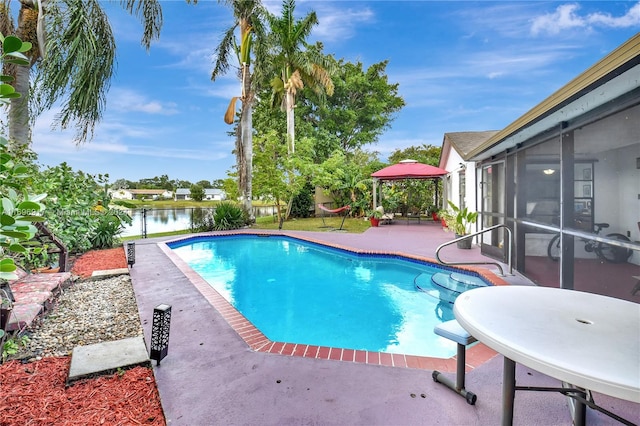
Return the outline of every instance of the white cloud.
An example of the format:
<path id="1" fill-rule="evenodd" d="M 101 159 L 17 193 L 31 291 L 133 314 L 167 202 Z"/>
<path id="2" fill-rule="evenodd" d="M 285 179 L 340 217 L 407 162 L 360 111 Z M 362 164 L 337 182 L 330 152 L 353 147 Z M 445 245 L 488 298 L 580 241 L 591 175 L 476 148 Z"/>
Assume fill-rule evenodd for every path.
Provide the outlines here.
<path id="1" fill-rule="evenodd" d="M 112 88 L 109 93 L 109 108 L 114 111 L 135 112 L 141 112 L 154 115 L 174 115 L 179 113 L 176 103 L 171 102 L 161 102 L 157 100 L 150 100 L 144 95 L 133 90 L 118 88 Z"/>
<path id="2" fill-rule="evenodd" d="M 530 30 L 533 35 L 537 35 L 543 33 L 554 35 L 570 29 L 581 28 L 589 30 L 596 26 L 615 28 L 626 28 L 636 26 L 640 26 L 640 2 L 631 7 L 623 16 L 615 17 L 608 13 L 596 12 L 583 16 L 578 13 L 581 7 L 578 3 L 559 5 L 554 12 L 533 19 Z"/>
<path id="3" fill-rule="evenodd" d="M 323 42 L 342 41 L 354 37 L 358 28 L 358 24 L 365 23 L 370 23 L 375 21 L 375 14 L 369 7 L 353 8 L 345 8 L 345 2 L 338 2 L 338 5 L 331 5 L 327 3 L 315 1 L 300 1 L 296 3 L 295 18 L 297 20 L 301 19 L 311 11 L 315 11 L 318 19 L 318 24 L 313 28 L 312 37 Z M 262 2 L 268 12 L 280 18 L 282 11 L 282 2 L 279 0 L 267 0 Z"/>
<path id="4" fill-rule="evenodd" d="M 373 12 L 370 8 L 354 9 L 339 9 L 320 6 L 316 11 L 319 23 L 313 30 L 313 35 L 324 42 L 329 42 L 338 40 L 341 41 L 351 38 L 355 35 L 357 29 L 357 25 L 361 23 L 370 23 L 374 21 L 375 17 Z"/>

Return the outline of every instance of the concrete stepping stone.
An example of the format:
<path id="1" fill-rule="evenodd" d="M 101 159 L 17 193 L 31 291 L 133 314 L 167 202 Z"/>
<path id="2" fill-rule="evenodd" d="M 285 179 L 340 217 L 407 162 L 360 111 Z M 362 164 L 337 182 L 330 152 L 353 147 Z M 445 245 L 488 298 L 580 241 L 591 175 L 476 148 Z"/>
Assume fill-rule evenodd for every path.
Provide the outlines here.
<path id="1" fill-rule="evenodd" d="M 91 278 L 96 279 L 100 278 L 104 278 L 116 276 L 129 274 L 129 269 L 127 268 L 117 268 L 119 269 L 101 270 L 97 270 L 92 272 Z"/>
<path id="2" fill-rule="evenodd" d="M 143 336 L 137 336 L 137 337 L 83 346 L 79 346 L 73 349 L 67 382 L 69 384 L 80 379 L 103 374 L 109 374 L 120 368 L 127 368 L 150 363 Z"/>

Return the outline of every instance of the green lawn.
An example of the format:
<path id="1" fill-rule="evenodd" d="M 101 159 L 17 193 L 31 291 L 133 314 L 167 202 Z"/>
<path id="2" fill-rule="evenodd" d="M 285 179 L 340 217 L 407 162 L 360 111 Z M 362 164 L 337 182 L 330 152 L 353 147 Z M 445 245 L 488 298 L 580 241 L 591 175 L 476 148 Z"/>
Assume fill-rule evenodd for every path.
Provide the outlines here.
<path id="1" fill-rule="evenodd" d="M 326 217 L 324 224 L 321 218 L 291 219 L 283 223 L 282 230 L 286 230 L 324 232 L 334 232 L 339 229 L 342 221 L 342 217 Z M 342 231 L 352 233 L 362 233 L 370 227 L 370 222 L 361 218 L 347 218 L 344 223 Z M 266 229 L 278 230 L 278 224 L 272 216 L 257 218 L 256 223 L 250 228 L 255 230 Z M 148 238 L 178 235 L 189 234 L 189 230 L 153 234 L 149 234 Z M 126 241 L 140 239 L 140 236 L 129 236 L 120 238 L 121 241 Z"/>
<path id="2" fill-rule="evenodd" d="M 308 231 L 323 232 L 334 231 L 340 228 L 342 217 L 334 216 L 335 217 L 325 217 L 323 224 L 322 218 L 306 218 L 302 219 L 298 218 L 284 221 L 282 228 L 284 230 Z M 370 222 L 361 218 L 347 218 L 344 223 L 343 230 L 352 233 L 362 233 L 370 227 Z M 251 228 L 258 229 L 278 229 L 278 223 L 271 217 L 261 217 L 256 219 L 256 224 Z"/>

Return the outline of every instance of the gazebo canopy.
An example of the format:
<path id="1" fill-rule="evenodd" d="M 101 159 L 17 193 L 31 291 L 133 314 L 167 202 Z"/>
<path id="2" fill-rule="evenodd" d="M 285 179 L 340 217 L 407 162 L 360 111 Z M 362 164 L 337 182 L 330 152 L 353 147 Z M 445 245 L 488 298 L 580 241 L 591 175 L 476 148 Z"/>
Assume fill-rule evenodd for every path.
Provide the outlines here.
<path id="1" fill-rule="evenodd" d="M 373 207 L 376 208 L 378 202 L 377 197 L 377 189 L 378 181 L 387 180 L 422 179 L 435 179 L 440 178 L 448 174 L 446 170 L 433 166 L 417 162 L 418 161 L 408 159 L 382 169 L 372 174 L 373 180 Z M 436 185 L 435 200 L 437 204 L 438 194 Z M 380 196 L 382 195 L 380 191 Z"/>
<path id="2" fill-rule="evenodd" d="M 372 174 L 371 177 L 381 180 L 419 179 L 431 179 L 444 176 L 448 173 L 446 170 L 433 166 L 421 163 L 414 160 L 404 160 L 400 162 L 382 169 Z"/>

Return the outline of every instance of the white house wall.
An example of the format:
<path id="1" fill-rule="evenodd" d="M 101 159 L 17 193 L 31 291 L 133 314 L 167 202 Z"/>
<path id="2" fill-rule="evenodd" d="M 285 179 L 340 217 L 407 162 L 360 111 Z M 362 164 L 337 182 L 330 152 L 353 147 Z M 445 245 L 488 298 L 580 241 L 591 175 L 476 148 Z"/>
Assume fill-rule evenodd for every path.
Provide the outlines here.
<path id="1" fill-rule="evenodd" d="M 465 162 L 455 149 L 451 149 L 444 168 L 445 170 L 449 171 L 449 178 L 450 186 L 447 187 L 445 194 L 447 200 L 451 200 L 454 204 L 459 205 L 460 195 L 460 176 L 461 164 L 464 164 L 465 168 L 464 174 L 465 176 L 465 205 L 472 211 L 477 211 L 478 202 L 476 202 L 477 187 L 478 187 L 475 171 L 475 162 Z"/>

